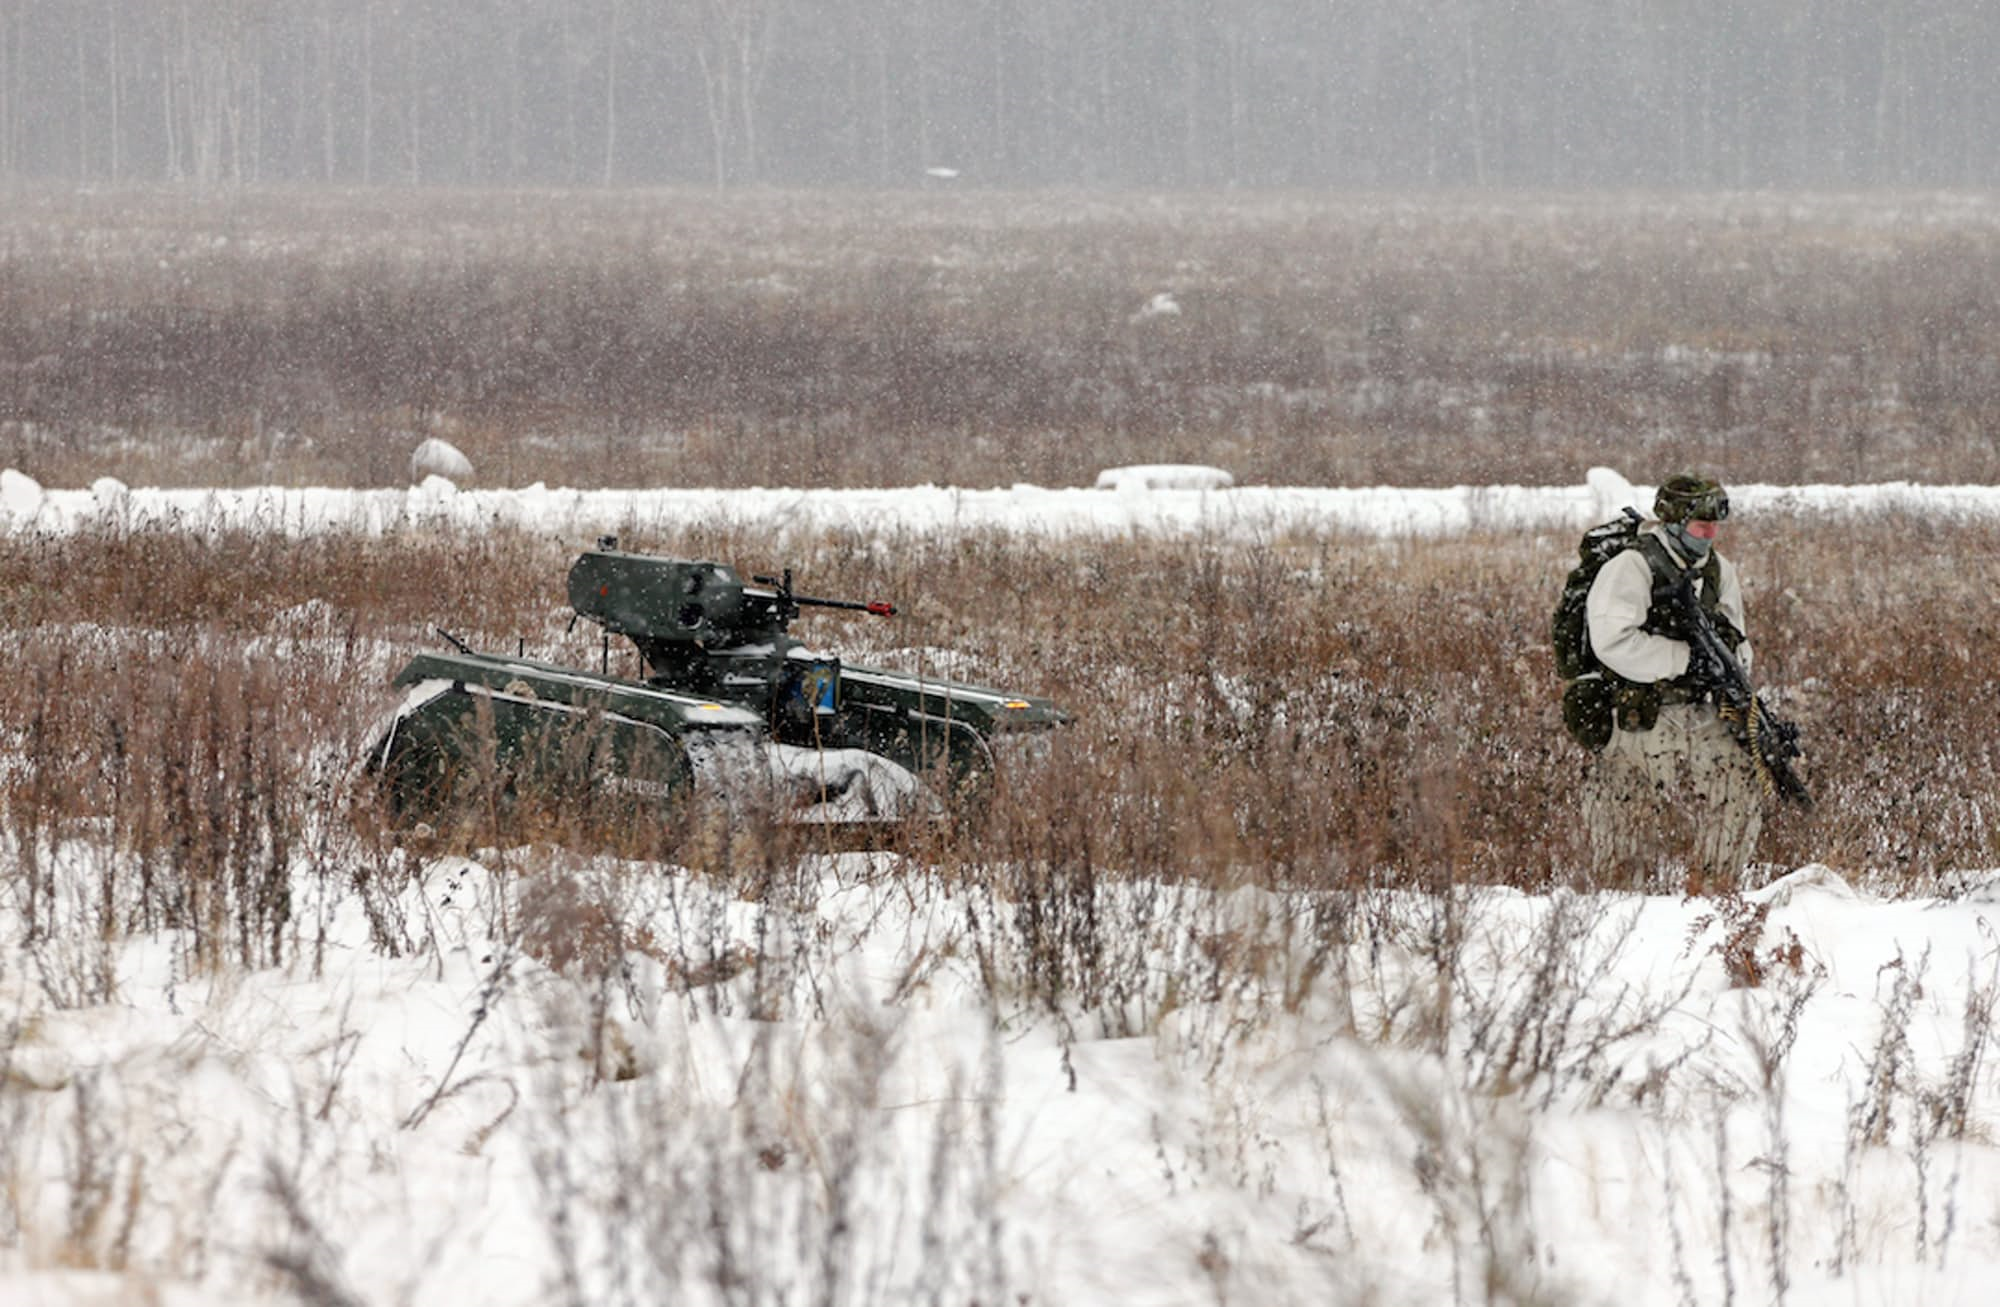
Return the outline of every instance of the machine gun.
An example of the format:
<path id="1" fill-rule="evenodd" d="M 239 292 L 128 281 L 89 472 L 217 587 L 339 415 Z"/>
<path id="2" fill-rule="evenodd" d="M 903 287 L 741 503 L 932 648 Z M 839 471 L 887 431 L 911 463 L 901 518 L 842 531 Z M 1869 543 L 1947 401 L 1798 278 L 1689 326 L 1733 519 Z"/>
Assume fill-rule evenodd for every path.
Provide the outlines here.
<path id="1" fill-rule="evenodd" d="M 754 700 L 766 710 L 786 705 L 797 707 L 802 696 L 816 706 L 831 708 L 839 679 L 839 660 L 814 654 L 788 630 L 805 607 L 858 611 L 881 617 L 894 616 L 897 607 L 890 602 L 816 598 L 795 593 L 789 567 L 781 577 L 756 576 L 747 584 L 731 567 L 717 562 L 657 557 L 617 550 L 615 538 L 606 537 L 576 561 L 568 576 L 568 600 L 577 617 L 630 640 L 650 671 L 649 681 L 685 692 Z"/>
<path id="2" fill-rule="evenodd" d="M 897 609 L 892 602 L 881 600 L 859 601 L 821 598 L 796 595 L 792 587 L 792 572 L 789 567 L 784 570 L 781 578 L 759 575 L 752 577 L 757 584 L 777 587 L 777 592 L 795 616 L 800 607 L 818 607 L 865 612 L 875 616 L 888 617 L 896 615 Z"/>
<path id="3" fill-rule="evenodd" d="M 1718 633 L 1710 615 L 1697 600 L 1694 584 L 1697 570 L 1687 570 L 1672 591 L 1690 646 L 1722 672 L 1717 689 L 1720 716 L 1752 760 L 1766 791 L 1807 809 L 1813 806 L 1812 797 L 1792 766 L 1792 759 L 1800 757 L 1799 727 L 1776 716 L 1755 691 L 1743 666 Z"/>

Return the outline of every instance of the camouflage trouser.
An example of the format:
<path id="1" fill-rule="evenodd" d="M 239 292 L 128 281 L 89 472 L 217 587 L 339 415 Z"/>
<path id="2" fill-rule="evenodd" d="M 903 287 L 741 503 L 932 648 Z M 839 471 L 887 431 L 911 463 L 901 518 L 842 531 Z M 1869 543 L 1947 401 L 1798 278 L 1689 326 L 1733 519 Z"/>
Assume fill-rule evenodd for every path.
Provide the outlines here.
<path id="1" fill-rule="evenodd" d="M 1733 887 L 1752 855 L 1762 821 L 1760 783 L 1753 763 L 1709 705 L 1664 705 L 1652 731 L 1615 730 L 1585 787 L 1582 807 L 1597 870 L 1639 888 L 1663 859 L 1684 861 L 1690 873 L 1723 888 Z"/>

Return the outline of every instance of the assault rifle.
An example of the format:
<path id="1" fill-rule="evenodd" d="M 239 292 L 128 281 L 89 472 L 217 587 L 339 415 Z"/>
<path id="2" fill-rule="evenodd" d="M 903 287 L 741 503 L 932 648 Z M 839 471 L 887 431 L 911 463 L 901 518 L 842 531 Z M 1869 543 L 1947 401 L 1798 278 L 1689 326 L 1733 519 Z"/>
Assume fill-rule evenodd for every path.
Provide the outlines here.
<path id="1" fill-rule="evenodd" d="M 1813 806 L 1812 797 L 1790 763 L 1801 754 L 1798 727 L 1775 716 L 1755 691 L 1744 668 L 1716 630 L 1709 614 L 1696 599 L 1694 582 L 1698 572 L 1690 568 L 1675 587 L 1674 596 L 1690 645 L 1722 671 L 1722 681 L 1717 687 L 1720 715 L 1740 745 L 1748 752 L 1768 792 L 1773 790 L 1780 798 L 1808 809 Z"/>

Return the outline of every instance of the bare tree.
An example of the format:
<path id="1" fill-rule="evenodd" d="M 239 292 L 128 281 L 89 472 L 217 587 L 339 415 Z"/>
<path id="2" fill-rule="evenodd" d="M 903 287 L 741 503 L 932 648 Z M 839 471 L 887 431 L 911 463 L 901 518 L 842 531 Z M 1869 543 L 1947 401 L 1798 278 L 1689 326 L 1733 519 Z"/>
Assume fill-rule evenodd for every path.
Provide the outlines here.
<path id="1" fill-rule="evenodd" d="M 688 0 L 683 10 L 684 29 L 699 73 L 712 150 L 713 180 L 718 187 L 734 181 L 756 180 L 760 176 L 759 99 L 777 28 L 777 0 Z"/>

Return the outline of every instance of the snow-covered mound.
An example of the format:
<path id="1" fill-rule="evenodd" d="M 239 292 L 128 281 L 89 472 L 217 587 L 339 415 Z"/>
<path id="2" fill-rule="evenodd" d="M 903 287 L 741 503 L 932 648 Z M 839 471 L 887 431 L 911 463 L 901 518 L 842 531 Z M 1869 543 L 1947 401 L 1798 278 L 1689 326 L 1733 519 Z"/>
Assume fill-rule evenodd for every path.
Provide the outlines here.
<path id="1" fill-rule="evenodd" d="M 1095 488 L 1121 490 L 1217 490 L 1227 488 L 1234 484 L 1232 475 L 1222 468 L 1193 464 L 1146 464 L 1105 469 L 1096 477 Z"/>
<path id="2" fill-rule="evenodd" d="M 1599 466 L 1589 469 L 1586 475 L 1586 485 L 1592 500 L 1591 516 L 1595 519 L 1607 521 L 1619 516 L 1628 507 L 1638 510 L 1642 515 L 1651 516 L 1651 493 L 1643 494 L 1618 472 L 1609 468 Z"/>
<path id="3" fill-rule="evenodd" d="M 11 467 L 0 471 L 0 515 L 10 521 L 32 520 L 38 512 L 44 499 L 44 490 L 36 480 Z"/>
<path id="4" fill-rule="evenodd" d="M 461 451 L 447 441 L 433 437 L 424 440 L 415 447 L 410 457 L 410 478 L 413 484 L 421 484 L 429 477 L 437 477 L 456 483 L 467 481 L 472 477 L 474 470 L 472 463 Z"/>

